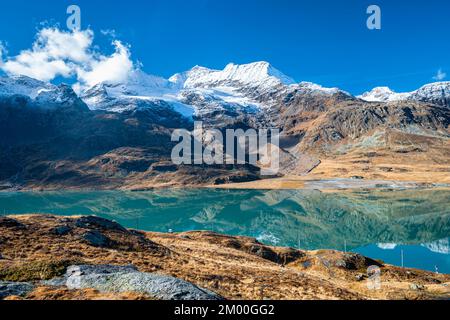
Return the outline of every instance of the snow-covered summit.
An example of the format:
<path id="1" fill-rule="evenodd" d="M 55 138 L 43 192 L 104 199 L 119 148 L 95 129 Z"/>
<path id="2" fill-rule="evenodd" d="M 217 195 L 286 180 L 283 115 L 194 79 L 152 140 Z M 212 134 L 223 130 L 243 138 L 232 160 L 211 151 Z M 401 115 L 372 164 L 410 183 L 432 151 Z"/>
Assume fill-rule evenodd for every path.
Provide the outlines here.
<path id="1" fill-rule="evenodd" d="M 210 88 L 224 86 L 231 87 L 240 86 L 263 87 L 275 87 L 279 85 L 290 85 L 295 83 L 293 79 L 285 75 L 267 62 L 262 61 L 253 63 L 240 65 L 230 63 L 222 70 L 215 70 L 197 66 L 186 72 L 174 75 L 169 80 L 177 87 L 186 89 L 203 87 L 204 88 Z"/>
<path id="2" fill-rule="evenodd" d="M 83 92 L 81 97 L 91 109 L 100 110 L 106 110 L 118 112 L 134 109 L 138 106 L 142 106 L 142 101 L 152 102 L 165 101 L 171 106 L 181 107 L 185 110 L 192 109 L 194 113 L 198 113 L 197 107 L 200 103 L 204 113 L 206 101 L 214 101 L 214 109 L 218 106 L 234 108 L 247 108 L 253 112 L 254 108 L 258 108 L 258 103 L 241 91 L 242 89 L 257 88 L 263 91 L 295 84 L 293 80 L 286 76 L 266 62 L 258 62 L 244 65 L 228 64 L 224 70 L 214 70 L 203 67 L 197 66 L 188 71 L 176 74 L 167 80 L 163 78 L 147 74 L 140 70 L 133 71 L 123 83 L 101 83 Z M 197 98 L 192 99 L 194 93 Z"/>
<path id="3" fill-rule="evenodd" d="M 25 76 L 12 76 L 10 77 L 0 77 L 0 97 L 7 98 L 13 96 L 23 96 L 28 98 L 33 104 L 35 106 L 42 108 L 54 108 L 63 105 L 69 105 L 81 102 L 78 97 L 72 89 L 71 87 L 63 84 L 57 86 Z"/>
<path id="4" fill-rule="evenodd" d="M 167 79 L 146 74 L 140 70 L 136 70 L 131 73 L 127 80 L 122 83 L 105 83 L 99 84 L 83 92 L 82 98 L 88 105 L 92 109 L 123 111 L 135 108 L 136 101 L 141 100 L 166 101 L 169 105 L 180 104 L 191 106 L 195 114 L 199 113 L 198 107 L 202 108 L 201 113 L 219 109 L 229 110 L 234 109 L 247 110 L 252 113 L 257 109 L 270 108 L 275 102 L 270 99 L 280 94 L 331 95 L 341 93 L 350 96 L 350 94 L 337 88 L 326 88 L 314 83 L 306 82 L 298 83 L 275 68 L 269 62 L 261 61 L 252 63 L 239 65 L 232 63 L 228 64 L 223 70 L 215 70 L 200 66 L 196 66 L 186 72 L 178 73 Z"/>
<path id="5" fill-rule="evenodd" d="M 427 84 L 417 90 L 410 92 L 398 93 L 393 91 L 387 87 L 378 87 L 359 96 L 360 99 L 371 102 L 382 102 L 405 101 L 417 101 L 428 102 L 437 104 L 450 106 L 450 82 L 437 82 L 433 83 Z"/>
<path id="6" fill-rule="evenodd" d="M 170 87 L 169 81 L 163 78 L 147 74 L 138 69 L 130 73 L 127 79 L 120 83 L 114 83 L 106 82 L 100 83 L 91 88 L 89 88 L 81 93 L 81 97 L 88 105 L 92 109 L 103 109 L 104 105 L 116 99 L 123 99 L 128 98 L 143 99 L 160 98 L 163 94 L 167 92 Z"/>
<path id="7" fill-rule="evenodd" d="M 357 97 L 359 98 L 366 101 L 373 102 L 389 102 L 405 100 L 411 94 L 409 93 L 399 93 L 395 92 L 388 87 L 377 87 Z"/>
<path id="8" fill-rule="evenodd" d="M 26 76 L 13 76 L 9 77 L 0 77 L 0 96 L 22 95 L 34 99 L 43 92 L 56 90 L 56 86 L 37 80 L 30 78 Z"/>
<path id="9" fill-rule="evenodd" d="M 156 76 L 147 74 L 141 70 L 137 69 L 130 73 L 127 79 L 120 83 L 110 83 L 106 82 L 98 84 L 82 92 L 81 97 L 91 110 L 102 110 L 121 113 L 127 111 L 132 111 L 138 109 L 166 106 L 188 118 L 191 118 L 194 112 L 193 108 L 180 102 L 179 92 L 169 80 Z"/>
<path id="10" fill-rule="evenodd" d="M 429 101 L 437 103 L 442 102 L 442 104 L 446 104 L 446 103 L 450 102 L 450 82 L 448 81 L 446 82 L 438 82 L 432 83 L 425 85 L 419 89 L 411 93 L 409 98 L 414 100 L 423 101 Z"/>

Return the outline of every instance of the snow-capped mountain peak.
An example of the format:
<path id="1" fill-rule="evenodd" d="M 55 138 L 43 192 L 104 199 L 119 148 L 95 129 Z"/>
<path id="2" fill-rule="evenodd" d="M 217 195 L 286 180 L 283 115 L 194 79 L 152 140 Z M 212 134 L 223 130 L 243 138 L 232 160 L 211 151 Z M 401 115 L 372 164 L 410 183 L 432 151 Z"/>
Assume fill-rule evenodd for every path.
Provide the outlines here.
<path id="1" fill-rule="evenodd" d="M 411 94 L 409 93 L 399 93 L 395 92 L 388 87 L 377 87 L 357 97 L 359 98 L 366 101 L 371 102 L 390 102 L 404 100 Z"/>
<path id="2" fill-rule="evenodd" d="M 57 89 L 56 86 L 37 80 L 30 78 L 26 76 L 13 76 L 9 77 L 4 77 L 0 78 L 0 96 L 21 95 L 29 97 L 30 99 L 34 99 L 43 92 L 47 91 L 53 91 Z"/>
<path id="3" fill-rule="evenodd" d="M 295 84 L 294 80 L 284 74 L 275 68 L 269 63 L 264 61 L 259 62 L 251 63 L 250 64 L 238 65 L 231 63 L 227 65 L 223 71 L 223 75 L 227 80 L 238 81 L 245 84 L 271 82 L 278 83 L 286 85 Z"/>
<path id="4" fill-rule="evenodd" d="M 83 92 L 81 97 L 90 108 L 96 110 L 106 110 L 118 112 L 133 110 L 137 107 L 148 106 L 159 101 L 164 101 L 175 109 L 192 110 L 197 114 L 211 111 L 237 109 L 249 110 L 253 111 L 263 106 L 252 96 L 256 91 L 260 93 L 283 89 L 287 86 L 294 84 L 294 81 L 273 67 L 267 62 L 256 62 L 251 64 L 238 65 L 230 63 L 222 70 L 215 70 L 200 66 L 196 66 L 188 71 L 176 74 L 167 80 L 163 78 L 147 74 L 140 70 L 133 71 L 124 83 L 105 83 L 99 84 Z"/>
<path id="5" fill-rule="evenodd" d="M 148 74 L 139 69 L 138 69 L 131 72 L 126 80 L 121 83 L 101 83 L 82 92 L 81 97 L 91 109 L 97 109 L 122 111 L 132 109 L 134 108 L 131 100 L 157 100 L 170 90 L 171 86 L 170 82 L 164 78 Z"/>
<path id="6" fill-rule="evenodd" d="M 22 96 L 28 98 L 30 103 L 35 107 L 47 109 L 56 108 L 63 105 L 69 106 L 75 104 L 79 106 L 81 102 L 76 94 L 71 87 L 64 84 L 55 85 L 37 80 L 29 77 L 20 75 L 21 76 L 0 77 L 0 98 L 5 98 L 7 99 L 12 96 Z"/>
<path id="7" fill-rule="evenodd" d="M 417 90 L 411 92 L 397 93 L 386 87 L 378 87 L 359 96 L 360 99 L 371 102 L 382 102 L 405 101 L 417 101 L 433 103 L 439 105 L 446 106 L 450 106 L 450 82 L 436 82 L 434 83 L 430 83 L 423 86 Z"/>
<path id="8" fill-rule="evenodd" d="M 171 83 L 173 87 L 178 89 L 182 89 L 190 87 L 194 87 L 193 83 L 199 82 L 199 79 L 203 79 L 207 78 L 213 73 L 219 71 L 210 69 L 205 67 L 199 66 L 195 66 L 189 70 L 181 73 L 178 73 L 169 78 L 169 82 Z"/>
<path id="9" fill-rule="evenodd" d="M 351 94 L 342 90 L 338 88 L 327 88 L 317 84 L 310 82 L 302 82 L 295 87 L 301 91 L 314 94 L 324 94 L 331 95 L 339 93 L 342 93 L 346 95 L 351 96 Z"/>
<path id="10" fill-rule="evenodd" d="M 280 85 L 286 85 L 295 84 L 294 80 L 285 75 L 276 69 L 267 62 L 262 61 L 253 63 L 239 65 L 232 63 L 228 64 L 223 70 L 215 70 L 197 66 L 186 72 L 175 75 L 169 79 L 175 86 L 186 89 L 204 87 L 204 88 L 245 86 L 260 87 L 272 87 Z"/>
<path id="11" fill-rule="evenodd" d="M 446 82 L 438 82 L 427 84 L 423 86 L 419 89 L 415 91 L 410 94 L 409 98 L 413 100 L 433 102 L 439 104 L 450 105 L 450 82 L 448 81 Z"/>

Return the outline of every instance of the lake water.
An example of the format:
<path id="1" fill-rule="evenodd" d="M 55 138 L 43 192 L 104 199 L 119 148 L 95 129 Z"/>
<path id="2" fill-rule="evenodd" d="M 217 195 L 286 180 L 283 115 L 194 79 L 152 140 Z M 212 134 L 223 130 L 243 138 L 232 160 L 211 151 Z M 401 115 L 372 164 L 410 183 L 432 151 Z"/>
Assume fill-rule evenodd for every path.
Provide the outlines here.
<path id="1" fill-rule="evenodd" d="M 0 193 L 0 214 L 49 213 L 59 215 L 84 215 L 93 214 L 115 220 L 127 227 L 159 232 L 179 232 L 193 230 L 209 230 L 227 234 L 251 236 L 266 244 L 293 247 L 310 250 L 319 249 L 334 249 L 358 252 L 375 259 L 381 259 L 386 263 L 446 273 L 450 273 L 450 190 L 383 190 L 333 193 L 310 190 L 239 190 L 185 189 L 181 190 L 160 190 L 145 192 L 86 192 Z"/>

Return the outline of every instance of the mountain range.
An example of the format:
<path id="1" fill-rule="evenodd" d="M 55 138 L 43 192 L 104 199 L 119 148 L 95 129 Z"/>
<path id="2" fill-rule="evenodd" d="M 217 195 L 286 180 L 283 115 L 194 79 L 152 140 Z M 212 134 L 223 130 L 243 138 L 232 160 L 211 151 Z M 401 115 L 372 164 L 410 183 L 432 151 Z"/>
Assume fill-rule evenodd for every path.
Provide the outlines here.
<path id="1" fill-rule="evenodd" d="M 450 130 L 450 82 L 431 83 L 410 93 L 396 93 L 386 87 L 376 88 L 357 97 L 337 88 L 325 88 L 317 84 L 306 82 L 296 82 L 266 62 L 258 62 L 242 65 L 230 64 L 220 71 L 198 66 L 167 79 L 147 74 L 137 68 L 121 83 L 104 82 L 89 88 L 82 88 L 76 93 L 68 84 L 54 85 L 23 76 L 0 77 L 0 181 L 4 188 L 54 189 L 58 188 L 145 189 L 163 186 L 196 185 L 209 185 L 259 180 L 259 167 L 250 165 L 222 166 L 175 166 L 170 160 L 172 130 L 179 128 L 192 129 L 193 121 L 201 120 L 209 127 L 224 130 L 228 128 L 281 128 L 281 176 L 301 176 L 307 179 L 342 178 L 403 180 L 433 183 L 450 183 Z"/>

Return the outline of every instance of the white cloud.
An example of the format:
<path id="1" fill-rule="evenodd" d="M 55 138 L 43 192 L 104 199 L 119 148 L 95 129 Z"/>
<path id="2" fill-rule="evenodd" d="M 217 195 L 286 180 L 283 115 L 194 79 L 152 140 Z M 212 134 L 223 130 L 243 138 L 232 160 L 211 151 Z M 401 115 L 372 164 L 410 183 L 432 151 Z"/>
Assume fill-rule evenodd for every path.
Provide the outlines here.
<path id="1" fill-rule="evenodd" d="M 114 41 L 115 51 L 112 55 L 107 57 L 101 55 L 97 60 L 91 61 L 91 67 L 88 71 L 81 69 L 78 70 L 78 77 L 80 82 L 88 86 L 93 86 L 99 83 L 104 82 L 118 83 L 126 79 L 134 67 L 130 57 L 130 50 L 119 41 Z"/>
<path id="2" fill-rule="evenodd" d="M 88 86 L 92 86 L 101 82 L 119 82 L 125 80 L 129 73 L 133 70 L 134 66 L 130 58 L 130 53 L 128 47 L 124 45 L 119 41 L 114 41 L 115 52 L 109 56 L 103 55 L 95 50 L 93 45 L 94 33 L 90 30 L 68 32 L 62 31 L 56 28 L 45 28 L 39 31 L 33 44 L 31 49 L 21 51 L 18 56 L 10 57 L 6 57 L 3 64 L 0 63 L 0 68 L 8 74 L 13 75 L 24 75 L 44 81 L 50 81 L 59 76 L 67 78 L 76 77 L 79 82 L 75 87 L 80 88 Z M 0 59 L 4 51 L 3 46 L 0 45 Z"/>
<path id="3" fill-rule="evenodd" d="M 73 74 L 73 65 L 79 63 L 87 63 L 90 59 L 89 49 L 92 44 L 93 38 L 93 33 L 89 30 L 72 32 L 64 32 L 54 28 L 46 28 L 39 31 L 35 41 L 31 49 L 21 51 L 18 56 L 7 58 L 2 67 L 7 74 L 24 75 L 44 81 L 49 81 L 58 76 L 69 77 Z"/>
<path id="4" fill-rule="evenodd" d="M 2 69 L 9 74 L 24 75 L 40 80 L 47 81 L 51 80 L 60 75 L 68 78 L 71 74 L 71 68 L 62 60 L 49 60 L 47 55 L 42 52 L 27 52 L 23 52 L 14 60 L 9 60 L 3 64 Z"/>
<path id="5" fill-rule="evenodd" d="M 432 78 L 437 81 L 441 81 L 445 79 L 447 76 L 447 74 L 441 69 L 440 68 L 437 72 L 437 74 Z"/>

